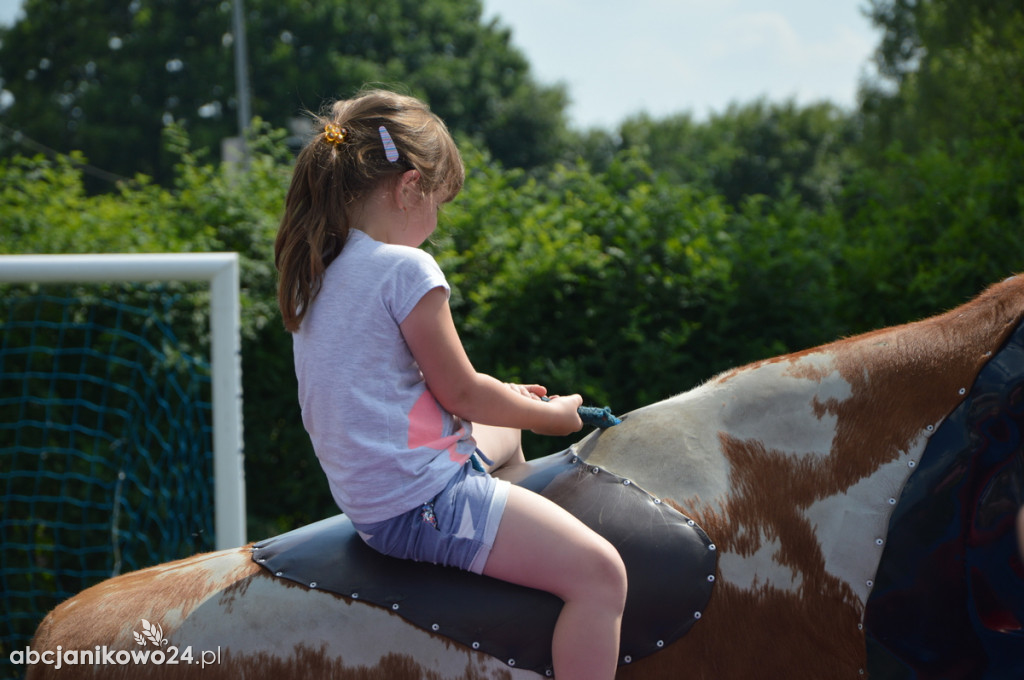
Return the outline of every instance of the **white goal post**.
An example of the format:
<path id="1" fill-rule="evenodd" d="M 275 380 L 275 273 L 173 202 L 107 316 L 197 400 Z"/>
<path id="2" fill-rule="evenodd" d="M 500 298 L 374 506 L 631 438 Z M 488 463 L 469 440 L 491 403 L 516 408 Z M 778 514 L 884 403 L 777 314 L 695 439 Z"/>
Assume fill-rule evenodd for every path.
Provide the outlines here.
<path id="1" fill-rule="evenodd" d="M 242 405 L 238 253 L 176 253 L 169 254 L 4 255 L 0 255 L 0 283 L 76 283 L 182 281 L 207 281 L 210 285 L 211 375 L 213 434 L 214 510 L 215 545 L 218 551 L 246 544 L 246 509 L 242 436 Z"/>

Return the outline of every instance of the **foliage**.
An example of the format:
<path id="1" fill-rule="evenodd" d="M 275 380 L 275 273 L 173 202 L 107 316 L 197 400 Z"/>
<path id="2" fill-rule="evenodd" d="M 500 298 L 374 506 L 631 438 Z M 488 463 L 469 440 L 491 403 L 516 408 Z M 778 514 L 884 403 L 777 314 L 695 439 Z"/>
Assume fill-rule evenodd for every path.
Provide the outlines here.
<path id="1" fill-rule="evenodd" d="M 719 369 L 799 347 L 822 334 L 832 276 L 826 221 L 802 209 L 795 197 L 776 203 L 752 198 L 736 211 L 719 197 L 659 177 L 636 151 L 620 152 L 600 174 L 583 165 L 556 166 L 544 173 L 502 169 L 486 152 L 465 146 L 468 179 L 465 192 L 443 212 L 442 225 L 432 246 L 454 287 L 452 303 L 468 351 L 478 368 L 504 379 L 541 382 L 560 392 L 579 391 L 591 402 L 623 411 L 690 388 Z M 298 415 L 289 339 L 281 327 L 275 307 L 272 244 L 288 175 L 282 132 L 268 131 L 253 139 L 254 154 L 249 169 L 203 163 L 179 127 L 166 132 L 168 151 L 180 158 L 171 188 L 159 188 L 144 178 L 123 185 L 117 195 L 87 195 L 72 160 L 14 159 L 0 166 L 4 199 L 0 220 L 16 226 L 0 244 L 5 252 L 75 252 L 82 249 L 114 251 L 236 250 L 242 254 L 245 417 L 247 487 L 250 497 L 288 499 L 274 504 L 251 503 L 251 532 L 261 535 L 325 515 L 333 508 Z M 532 439 L 533 454 L 551 451 L 562 443 Z"/>
<path id="2" fill-rule="evenodd" d="M 199 108 L 233 91 L 230 53 L 220 42 L 230 23 L 222 4 L 192 0 L 186 2 L 85 0 L 73 3 L 26 0 L 23 18 L 11 27 L 0 29 L 0 76 L 15 102 L 0 117 L 4 125 L 54 149 L 84 151 L 95 164 L 122 175 L 142 173 L 161 179 L 170 161 L 163 153 L 161 131 L 168 120 L 177 117 L 199 123 Z M 199 125 L 197 132 L 208 145 L 217 144 L 228 128 Z"/>
<path id="3" fill-rule="evenodd" d="M 708 121 L 699 124 L 688 114 L 680 114 L 657 120 L 643 114 L 627 120 L 618 129 L 619 144 L 596 144 L 593 138 L 583 140 L 592 160 L 600 167 L 618 149 L 638 150 L 654 169 L 673 182 L 692 184 L 708 192 L 721 195 L 734 207 L 739 207 L 748 196 L 763 195 L 775 201 L 792 192 L 808 206 L 818 208 L 834 204 L 840 194 L 843 179 L 853 166 L 851 150 L 857 139 L 853 118 L 828 102 L 799 108 L 794 102 L 776 103 L 759 100 L 751 103 L 731 105 L 725 112 L 711 115 Z"/>
<path id="4" fill-rule="evenodd" d="M 689 364 L 684 352 L 669 361 L 661 381 L 652 382 L 642 369 L 656 356 L 664 361 L 671 351 L 685 346 L 695 327 L 686 310 L 699 304 L 694 298 L 709 288 L 719 287 L 724 268 L 713 248 L 725 214 L 716 200 L 705 201 L 687 189 L 651 183 L 649 168 L 627 155 L 616 160 L 605 174 L 592 174 L 582 167 L 557 167 L 541 181 L 492 173 L 491 177 L 470 176 L 465 194 L 444 227 L 449 247 L 439 253 L 461 295 L 453 302 L 474 359 L 509 379 L 548 382 L 558 391 L 580 390 L 596 402 L 614 401 L 621 405 L 681 391 L 683 377 L 673 369 Z M 607 377 L 618 376 L 612 385 Z"/>
<path id="5" fill-rule="evenodd" d="M 14 104 L 0 112 L 2 126 L 59 151 L 81 150 L 93 164 L 126 177 L 144 173 L 164 185 L 172 178 L 174 158 L 161 143 L 161 129 L 171 120 L 187 126 L 197 147 L 218 153 L 221 140 L 238 134 L 231 3 L 202 0 L 79 0 L 72 2 L 26 0 L 23 18 L 11 27 L 0 28 L 0 84 L 13 95 Z M 540 165 L 558 154 L 565 132 L 566 96 L 561 86 L 540 86 L 533 81 L 526 58 L 510 43 L 510 32 L 493 21 L 484 24 L 480 0 L 393 0 L 368 4 L 334 0 L 244 0 L 253 112 L 282 129 L 308 109 L 317 110 L 325 99 L 350 96 L 366 83 L 401 83 L 413 93 L 425 98 L 453 129 L 485 145 L 508 165 Z M 7 153 L 24 151 L 14 138 L 6 139 Z M 109 187 L 90 182 L 90 189 Z"/>
<path id="6" fill-rule="evenodd" d="M 863 112 L 872 158 L 885 163 L 884 152 L 894 142 L 910 153 L 925 152 L 940 142 L 950 151 L 963 154 L 968 146 L 975 146 L 974 152 L 987 155 L 1001 152 L 1004 141 L 1024 138 L 1024 25 L 1024 5 L 1015 0 L 929 0 L 923 3 L 906 0 L 871 0 L 871 18 L 884 32 L 875 60 L 882 80 L 865 89 Z"/>
<path id="7" fill-rule="evenodd" d="M 882 170 L 865 170 L 854 183 L 857 192 L 850 197 L 851 214 L 846 221 L 849 239 L 846 251 L 845 290 L 850 302 L 844 307 L 857 315 L 847 321 L 854 330 L 862 330 L 917 319 L 964 302 L 990 284 L 1022 269 L 1024 254 L 1024 190 L 1013 165 L 1021 163 L 1021 149 L 1002 157 L 992 157 L 970 164 L 940 148 L 934 147 L 912 156 L 893 148 L 887 155 L 889 166 Z"/>
<path id="8" fill-rule="evenodd" d="M 349 96 L 366 83 L 402 83 L 412 94 L 424 98 L 453 130 L 488 148 L 504 165 L 530 168 L 547 162 L 559 151 L 565 131 L 566 94 L 561 86 L 540 86 L 533 81 L 526 58 L 511 43 L 511 32 L 493 20 L 483 24 L 481 0 L 392 0 L 388 2 L 358 3 L 339 0 L 312 2 L 308 0 L 246 0 L 258 9 L 250 12 L 250 22 L 255 24 L 251 44 L 254 62 L 253 89 L 259 111 L 295 115 L 305 108 L 316 109 L 323 98 Z"/>
<path id="9" fill-rule="evenodd" d="M 441 228 L 430 246 L 453 284 L 452 307 L 474 365 L 505 380 L 540 382 L 559 392 L 580 391 L 588 402 L 622 412 L 687 389 L 725 368 L 950 308 L 1018 269 L 1024 256 L 1024 108 L 1020 11 L 1000 0 L 976 6 L 966 0 L 873 2 L 876 18 L 886 25 L 879 71 L 889 81 L 865 91 L 862 111 L 849 115 L 829 105 L 753 102 L 698 123 L 687 116 L 626 121 L 617 132 L 576 134 L 576 153 L 534 140 L 548 128 L 517 123 L 534 109 L 557 111 L 558 92 L 531 87 L 525 63 L 511 50 L 498 59 L 508 34 L 499 27 L 455 28 L 453 20 L 479 17 L 479 2 L 460 1 L 379 5 L 248 0 L 251 27 L 275 26 L 273 33 L 250 33 L 268 56 L 262 68 L 274 77 L 257 87 L 259 107 L 277 107 L 274 83 L 290 82 L 304 105 L 323 96 L 314 65 L 325 53 L 343 88 L 373 79 L 407 79 L 413 91 L 428 96 L 459 129 L 468 172 L 465 192 L 442 211 Z M 248 168 L 214 163 L 196 124 L 147 133 L 164 139 L 158 154 L 175 168 L 161 184 L 140 175 L 108 194 L 90 195 L 83 184 L 82 155 L 53 159 L 12 157 L 0 164 L 0 252 L 239 250 L 242 256 L 246 462 L 251 535 L 259 537 L 335 512 L 298 415 L 289 339 L 277 318 L 271 251 L 290 166 L 287 134 L 267 124 L 253 134 Z M 560 162 L 519 169 L 500 145 L 555 152 Z M 29 2 L 24 31 L 45 41 L 35 19 L 46 3 Z M 530 438 L 530 454 L 548 453 L 566 442 Z M 136 0 L 133 21 L 165 4 Z M 402 63 L 394 57 L 396 46 L 413 46 Z M 21 45 L 9 32 L 2 53 Z M 71 81 L 85 102 L 94 92 Z M 54 114 L 40 103 L 39 119 Z"/>
<path id="10" fill-rule="evenodd" d="M 866 89 L 862 117 L 866 138 L 858 150 L 865 166 L 850 182 L 843 202 L 849 239 L 846 285 L 850 301 L 845 307 L 861 315 L 850 322 L 857 329 L 909 320 L 964 301 L 986 285 L 1021 269 L 1024 256 L 1024 41 L 1024 6 L 1015 1 L 930 0 L 926 2 L 878 0 L 872 3 L 872 17 L 885 31 L 876 59 L 884 81 Z"/>

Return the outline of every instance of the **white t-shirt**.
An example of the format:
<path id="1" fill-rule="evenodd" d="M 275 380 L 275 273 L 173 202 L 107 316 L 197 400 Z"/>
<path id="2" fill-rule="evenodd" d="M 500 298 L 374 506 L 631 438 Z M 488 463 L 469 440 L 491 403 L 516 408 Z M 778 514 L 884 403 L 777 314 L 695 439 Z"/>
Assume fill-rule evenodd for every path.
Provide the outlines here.
<path id="1" fill-rule="evenodd" d="M 445 411 L 429 391 L 398 326 L 427 292 L 439 286 L 449 292 L 447 281 L 432 256 L 420 249 L 381 243 L 353 228 L 344 249 L 325 271 L 322 287 L 293 336 L 294 359 L 303 421 L 337 504 L 355 522 L 364 524 L 382 521 L 406 512 L 436 496 L 475 450 L 470 425 Z"/>

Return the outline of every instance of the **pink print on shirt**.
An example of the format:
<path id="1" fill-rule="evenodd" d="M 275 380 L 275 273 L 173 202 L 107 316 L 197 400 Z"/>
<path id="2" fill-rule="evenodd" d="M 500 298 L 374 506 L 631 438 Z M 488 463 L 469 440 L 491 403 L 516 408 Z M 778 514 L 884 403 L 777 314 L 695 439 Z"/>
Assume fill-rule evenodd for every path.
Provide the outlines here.
<path id="1" fill-rule="evenodd" d="M 445 420 L 443 411 L 438 403 L 429 390 L 425 390 L 409 412 L 408 446 L 412 449 L 422 447 L 438 450 L 448 450 L 450 459 L 460 465 L 465 463 L 469 458 L 469 454 L 460 454 L 457 450 L 457 444 L 467 433 L 465 427 L 461 426 L 455 433 L 447 437 L 443 436 Z"/>

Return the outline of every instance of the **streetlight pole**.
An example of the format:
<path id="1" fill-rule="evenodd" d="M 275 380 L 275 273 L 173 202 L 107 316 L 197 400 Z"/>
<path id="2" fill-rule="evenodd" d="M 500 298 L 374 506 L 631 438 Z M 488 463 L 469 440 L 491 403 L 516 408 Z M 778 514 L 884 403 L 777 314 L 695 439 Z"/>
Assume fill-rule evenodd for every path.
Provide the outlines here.
<path id="1" fill-rule="evenodd" d="M 244 162 L 248 166 L 248 152 L 246 139 L 251 120 L 251 112 L 245 22 L 244 17 L 243 0 L 233 0 L 233 23 L 235 71 L 238 126 Z"/>

